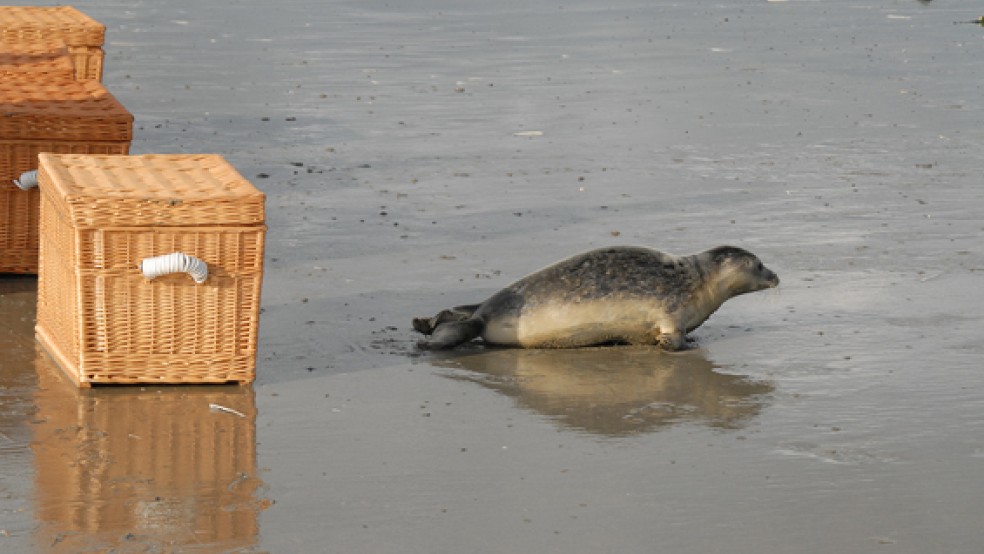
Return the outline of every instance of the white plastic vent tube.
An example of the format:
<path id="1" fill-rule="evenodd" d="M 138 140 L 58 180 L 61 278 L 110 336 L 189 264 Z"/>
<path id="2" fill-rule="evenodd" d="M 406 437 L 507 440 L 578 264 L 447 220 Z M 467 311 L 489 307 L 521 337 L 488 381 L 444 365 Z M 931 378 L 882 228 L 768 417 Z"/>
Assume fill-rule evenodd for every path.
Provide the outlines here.
<path id="1" fill-rule="evenodd" d="M 205 262 L 195 257 L 179 252 L 144 259 L 140 265 L 141 270 L 146 278 L 152 280 L 160 276 L 175 273 L 188 273 L 196 283 L 204 283 L 208 277 L 208 267 Z"/>
<path id="2" fill-rule="evenodd" d="M 19 179 L 13 180 L 13 183 L 19 188 L 23 190 L 28 190 L 37 186 L 38 186 L 38 170 L 33 170 L 22 173 Z"/>

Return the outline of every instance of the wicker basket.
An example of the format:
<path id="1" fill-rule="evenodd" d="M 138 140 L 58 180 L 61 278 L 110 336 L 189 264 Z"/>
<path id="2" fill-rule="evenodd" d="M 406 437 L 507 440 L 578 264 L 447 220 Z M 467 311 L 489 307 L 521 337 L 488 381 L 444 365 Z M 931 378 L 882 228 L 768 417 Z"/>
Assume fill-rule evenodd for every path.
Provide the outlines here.
<path id="1" fill-rule="evenodd" d="M 37 328 L 39 340 L 79 386 L 97 383 L 188 383 L 251 382 L 254 377 L 265 232 L 264 196 L 218 155 L 101 156 L 42 154 L 39 178 L 41 190 L 41 236 Z M 202 277 L 191 267 L 158 268 L 160 277 L 148 279 L 149 260 L 174 254 L 207 264 L 207 279 L 201 285 L 189 276 Z"/>
<path id="2" fill-rule="evenodd" d="M 75 70 L 67 49 L 63 43 L 57 42 L 43 42 L 38 41 L 12 44 L 0 43 L 0 79 L 5 80 L 20 78 L 38 81 L 74 79 Z"/>
<path id="3" fill-rule="evenodd" d="M 132 134 L 133 116 L 99 83 L 49 77 L 42 82 L 29 78 L 0 78 L 0 272 L 15 273 L 37 273 L 39 195 L 37 190 L 22 191 L 11 182 L 26 171 L 37 169 L 39 152 L 102 154 L 128 154 Z"/>
<path id="4" fill-rule="evenodd" d="M 265 505 L 256 466 L 255 401 L 252 387 L 108 387 L 74 390 L 47 357 L 39 353 L 35 368 L 38 383 L 30 442 L 33 465 L 35 543 L 48 553 L 109 552 L 248 552 L 257 540 L 259 512 Z"/>
<path id="5" fill-rule="evenodd" d="M 106 27 L 71 6 L 47 7 L 26 7 L 0 6 L 0 43 L 14 44 L 29 41 L 47 41 L 56 40 L 65 43 L 74 65 L 76 79 L 101 81 L 104 55 L 102 48 Z"/>

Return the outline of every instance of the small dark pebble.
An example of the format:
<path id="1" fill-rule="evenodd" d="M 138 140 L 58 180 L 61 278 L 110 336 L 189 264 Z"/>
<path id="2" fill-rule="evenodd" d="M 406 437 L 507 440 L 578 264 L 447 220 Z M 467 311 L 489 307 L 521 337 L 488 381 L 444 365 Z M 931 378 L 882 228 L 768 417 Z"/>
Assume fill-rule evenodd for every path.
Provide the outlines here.
<path id="1" fill-rule="evenodd" d="M 266 173 L 259 173 L 255 176 L 260 179 L 265 179 L 270 177 L 270 175 Z"/>

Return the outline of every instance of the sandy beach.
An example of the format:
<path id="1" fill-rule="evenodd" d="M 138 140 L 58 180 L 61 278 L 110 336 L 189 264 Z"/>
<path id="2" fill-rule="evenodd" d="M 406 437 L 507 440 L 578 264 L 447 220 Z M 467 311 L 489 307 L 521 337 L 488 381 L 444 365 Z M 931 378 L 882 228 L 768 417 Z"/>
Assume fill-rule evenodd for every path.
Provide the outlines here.
<path id="1" fill-rule="evenodd" d="M 38 552 L 695 553 L 980 553 L 984 486 L 984 378 L 982 372 L 984 97 L 980 75 L 984 28 L 955 22 L 980 18 L 980 5 L 908 0 L 519 2 L 246 0 L 227 2 L 79 0 L 73 4 L 107 26 L 104 84 L 136 116 L 131 153 L 220 153 L 267 196 L 267 240 L 257 377 L 253 386 L 74 388 L 34 341 L 35 278 L 0 275 L 0 552 Z M 682 255 L 722 244 L 746 247 L 781 276 L 781 287 L 732 299 L 692 334 L 696 347 L 680 354 L 633 346 L 551 351 L 492 349 L 476 343 L 448 353 L 418 352 L 410 319 L 481 300 L 509 283 L 562 257 L 605 245 L 642 245 Z"/>

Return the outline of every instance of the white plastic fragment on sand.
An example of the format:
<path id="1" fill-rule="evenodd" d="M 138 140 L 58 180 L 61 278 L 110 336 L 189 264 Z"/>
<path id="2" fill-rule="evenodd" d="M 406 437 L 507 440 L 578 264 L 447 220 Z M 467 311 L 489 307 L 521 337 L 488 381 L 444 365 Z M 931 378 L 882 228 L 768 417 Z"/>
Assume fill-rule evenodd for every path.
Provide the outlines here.
<path id="1" fill-rule="evenodd" d="M 245 414 L 237 410 L 218 404 L 210 403 L 208 408 L 212 411 L 230 413 L 242 418 L 246 418 Z"/>

